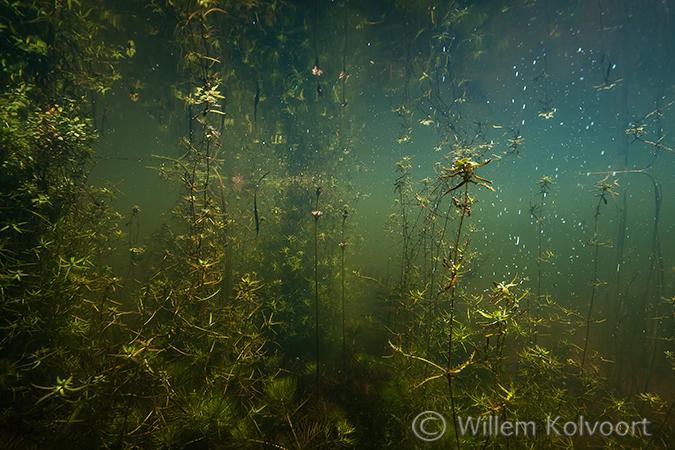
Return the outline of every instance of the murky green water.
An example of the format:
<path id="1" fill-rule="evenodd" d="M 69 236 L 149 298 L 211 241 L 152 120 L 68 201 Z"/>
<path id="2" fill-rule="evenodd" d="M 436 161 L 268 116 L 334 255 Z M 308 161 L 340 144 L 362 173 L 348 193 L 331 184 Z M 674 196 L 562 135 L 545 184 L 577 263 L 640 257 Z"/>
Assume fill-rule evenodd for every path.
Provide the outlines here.
<path id="1" fill-rule="evenodd" d="M 0 448 L 201 448 L 302 449 L 325 448 L 666 448 L 673 437 L 673 275 L 673 207 L 674 113 L 672 1 L 361 2 L 349 1 L 46 1 L 0 3 L 1 64 L 0 297 Z"/>

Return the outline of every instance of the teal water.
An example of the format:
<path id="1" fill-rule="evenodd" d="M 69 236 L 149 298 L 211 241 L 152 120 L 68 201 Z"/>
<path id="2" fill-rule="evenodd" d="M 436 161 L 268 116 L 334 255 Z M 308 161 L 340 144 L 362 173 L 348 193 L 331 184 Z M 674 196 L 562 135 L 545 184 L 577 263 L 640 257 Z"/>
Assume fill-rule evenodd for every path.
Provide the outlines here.
<path id="1" fill-rule="evenodd" d="M 3 314 L 0 385 L 9 403 L 1 408 L 0 441 L 6 448 L 62 448 L 71 441 L 84 448 L 661 448 L 673 437 L 673 250 L 673 125 L 672 1 L 364 2 L 290 2 L 230 1 L 3 3 L 0 29 L 3 51 L 3 165 L 0 269 Z M 558 436 L 543 433 L 548 416 L 613 423 L 649 420 L 649 432 Z M 537 422 L 536 436 L 460 432 L 458 419 L 472 416 Z M 89 119 L 93 153 L 82 165 L 75 161 L 77 135 L 64 128 Z M 77 117 L 58 122 L 59 140 L 44 126 L 47 108 L 71 98 Z M 431 441 L 420 440 L 414 417 L 426 410 L 439 411 L 448 423 L 428 422 Z M 443 178 L 464 157 L 476 167 Z"/>

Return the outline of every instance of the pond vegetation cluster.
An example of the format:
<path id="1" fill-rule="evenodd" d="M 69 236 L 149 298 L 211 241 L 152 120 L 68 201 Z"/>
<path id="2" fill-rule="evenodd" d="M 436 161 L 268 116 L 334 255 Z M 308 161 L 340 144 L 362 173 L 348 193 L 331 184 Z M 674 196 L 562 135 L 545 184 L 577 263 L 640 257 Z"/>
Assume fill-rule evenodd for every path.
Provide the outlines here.
<path id="1" fill-rule="evenodd" d="M 675 379 L 673 253 L 661 240 L 669 230 L 668 189 L 672 189 L 673 121 L 671 1 L 609 2 L 392 0 L 383 2 L 251 0 L 0 0 L 0 447 L 7 449 L 101 449 L 536 448 L 665 448 L 675 437 Z M 604 134 L 614 158 L 610 169 L 589 157 L 582 174 L 541 173 L 539 167 L 566 149 L 535 149 L 553 122 L 571 121 L 565 90 L 582 83 L 586 97 L 613 99 Z M 500 68 L 522 45 L 530 46 L 529 102 L 538 106 L 531 123 L 492 107 L 490 84 L 506 84 Z M 387 223 L 369 224 L 361 208 L 376 185 L 365 142 L 374 132 L 369 117 L 381 114 L 393 127 L 376 131 L 396 149 L 386 180 Z M 120 131 L 123 109 L 143 111 L 157 126 L 138 135 L 170 135 L 170 149 L 147 151 L 140 136 L 137 157 L 106 151 L 102 143 Z M 105 164 L 142 162 L 157 194 L 172 201 L 160 224 L 146 218 L 143 193 L 121 188 L 115 173 L 94 179 Z M 494 235 L 507 223 L 488 206 L 501 196 L 526 198 L 522 214 L 528 251 Z M 629 433 L 546 434 L 542 424 L 556 415 L 568 420 L 651 424 Z M 565 67 L 564 38 L 589 23 L 592 70 Z M 538 423 L 537 434 L 464 433 L 459 426 L 468 419 Z M 422 441 L 410 426 L 419 412 L 435 410 L 448 419 L 445 434 L 436 441 Z M 574 202 L 585 222 L 584 234 L 568 239 L 560 219 L 565 203 Z M 381 234 L 383 265 L 372 264 L 361 254 L 374 233 Z M 656 44 L 641 56 L 631 52 L 641 45 L 631 31 Z M 370 96 L 377 89 L 390 105 L 384 113 Z M 509 181 L 503 171 L 515 171 L 528 187 Z M 637 60 L 650 68 L 643 73 L 628 69 Z M 440 432 L 437 421 L 426 423 L 430 437 Z M 134 206 L 120 211 L 121 195 Z"/>

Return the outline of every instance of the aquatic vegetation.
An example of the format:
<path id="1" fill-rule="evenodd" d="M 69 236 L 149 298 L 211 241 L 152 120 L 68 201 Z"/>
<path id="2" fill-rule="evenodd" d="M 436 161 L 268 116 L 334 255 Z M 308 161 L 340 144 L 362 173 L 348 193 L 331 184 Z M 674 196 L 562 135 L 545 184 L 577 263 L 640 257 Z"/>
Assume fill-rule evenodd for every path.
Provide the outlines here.
<path id="1" fill-rule="evenodd" d="M 429 448 L 665 448 L 672 439 L 674 403 L 666 386 L 673 369 L 673 297 L 668 248 L 659 239 L 668 232 L 672 148 L 668 42 L 673 38 L 665 3 L 647 9 L 603 4 L 589 13 L 582 4 L 440 5 L 425 1 L 300 3 L 263 0 L 112 2 L 32 0 L 0 3 L 0 397 L 0 448 L 212 448 L 217 449 L 416 448 L 441 425 L 429 418 L 421 435 L 410 427 L 420 412 L 434 410 L 447 419 L 445 435 Z M 566 421 L 584 416 L 591 423 L 651 423 L 638 433 L 590 433 L 586 435 L 546 434 L 540 425 L 557 416 Z M 536 421 L 537 435 L 480 434 L 482 424 Z M 593 220 L 580 207 L 593 201 Z M 588 194 L 590 175 L 602 180 Z M 384 233 L 377 217 L 390 217 Z M 592 276 L 589 294 L 582 277 Z"/>
<path id="2" fill-rule="evenodd" d="M 594 263 L 593 276 L 591 284 L 592 290 L 586 322 L 586 334 L 580 366 L 581 374 L 583 374 L 587 351 L 590 332 L 590 328 L 593 309 L 597 289 L 605 283 L 603 280 L 598 279 L 599 251 L 600 247 L 607 247 L 611 248 L 611 241 L 601 242 L 599 237 L 598 220 L 601 213 L 601 207 L 608 205 L 608 198 L 612 200 L 619 194 L 613 189 L 619 185 L 615 181 L 613 184 L 607 183 L 605 178 L 596 185 L 596 195 L 599 199 L 595 209 L 593 238 L 589 241 L 589 245 L 594 246 L 595 250 L 593 259 Z"/>
<path id="3" fill-rule="evenodd" d="M 538 204 L 532 202 L 532 194 L 530 194 L 530 215 L 535 219 L 537 226 L 537 289 L 534 310 L 532 315 L 534 320 L 533 337 L 534 344 L 537 344 L 537 337 L 538 333 L 537 324 L 540 313 L 540 302 L 542 298 L 542 263 L 549 263 L 553 254 L 549 249 L 544 253 L 542 242 L 544 233 L 543 226 L 546 217 L 544 213 L 544 200 L 548 197 L 555 182 L 550 176 L 544 176 L 538 180 L 539 192 L 535 195 L 540 198 Z M 530 309 L 529 299 L 526 309 Z"/>
<path id="4" fill-rule="evenodd" d="M 254 215 L 256 235 L 256 239 L 258 237 L 260 228 L 260 220 L 258 212 L 257 199 L 257 194 L 259 186 L 262 181 L 262 180 L 271 172 L 267 171 L 259 178 L 258 183 L 256 183 L 256 185 L 254 193 Z"/>
<path id="5" fill-rule="evenodd" d="M 317 186 L 315 193 L 316 197 L 315 204 L 315 208 L 311 213 L 314 219 L 314 266 L 315 318 L 315 347 L 316 357 L 315 361 L 316 367 L 315 366 L 316 390 L 318 396 L 320 393 L 319 387 L 320 375 L 320 323 L 319 316 L 320 312 L 319 297 L 319 277 L 318 273 L 319 259 L 319 244 L 318 223 L 323 213 L 319 208 L 319 198 L 322 192 L 322 188 Z"/>
<path id="6" fill-rule="evenodd" d="M 341 239 L 339 246 L 341 251 L 340 254 L 340 267 L 341 289 L 341 302 L 342 324 L 342 358 L 343 370 L 346 370 L 346 357 L 347 359 L 346 350 L 346 336 L 345 313 L 346 282 L 345 277 L 345 249 L 348 245 L 345 234 L 345 223 L 349 213 L 347 207 L 345 206 L 342 212 L 342 222 L 340 235 Z"/>

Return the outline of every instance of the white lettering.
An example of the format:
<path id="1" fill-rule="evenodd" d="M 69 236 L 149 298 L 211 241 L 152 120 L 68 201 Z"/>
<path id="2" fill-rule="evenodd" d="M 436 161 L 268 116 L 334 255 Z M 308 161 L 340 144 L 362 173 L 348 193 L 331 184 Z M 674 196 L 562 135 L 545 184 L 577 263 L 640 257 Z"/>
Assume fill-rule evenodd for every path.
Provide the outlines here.
<path id="1" fill-rule="evenodd" d="M 613 425 L 611 422 L 605 421 L 600 424 L 600 433 L 604 436 L 610 436 L 613 430 Z M 605 432 L 604 430 L 606 424 L 607 425 L 609 426 L 609 431 Z"/>
<path id="2" fill-rule="evenodd" d="M 512 427 L 513 429 L 513 422 L 508 421 L 504 421 L 501 425 L 499 429 L 500 433 L 504 436 L 512 436 L 513 434 Z"/>
<path id="3" fill-rule="evenodd" d="M 551 423 L 551 417 L 547 415 L 547 426 L 546 428 L 547 432 L 547 436 L 551 436 L 551 429 L 557 436 L 561 435 L 559 431 L 556 427 L 556 423 L 560 418 L 560 416 L 557 416 Z"/>
<path id="4" fill-rule="evenodd" d="M 626 435 L 630 429 L 630 428 L 627 422 L 621 421 L 615 425 L 615 433 L 619 436 L 626 436 Z M 620 431 L 620 430 L 624 430 L 625 431 Z"/>
<path id="5" fill-rule="evenodd" d="M 651 423 L 645 418 L 641 421 L 633 421 L 631 425 L 631 430 L 632 430 L 631 434 L 635 436 L 636 434 L 635 430 L 635 426 L 641 424 L 643 425 L 642 435 L 645 436 L 651 436 L 651 434 L 647 432 L 647 427 L 646 429 L 647 424 Z"/>
<path id="6" fill-rule="evenodd" d="M 563 432 L 564 432 L 566 436 L 573 436 L 577 434 L 578 428 L 577 424 L 575 422 L 569 421 L 564 424 L 563 428 Z M 569 429 L 568 431 L 568 426 L 571 426 L 571 432 Z"/>
<path id="7" fill-rule="evenodd" d="M 472 435 L 477 435 L 480 424 L 482 420 L 481 418 L 477 418 L 474 423 L 474 420 L 470 415 L 464 423 L 461 417 L 458 417 L 458 420 L 460 429 L 460 433 L 464 436 L 469 428 L 470 426 Z M 485 427 L 484 429 L 484 435 L 485 433 Z"/>
<path id="8" fill-rule="evenodd" d="M 645 418 L 639 421 L 619 421 L 615 423 L 610 421 L 597 421 L 591 422 L 581 414 L 576 421 L 572 420 L 564 422 L 561 416 L 546 416 L 546 435 L 570 437 L 577 436 L 593 436 L 598 433 L 605 437 L 613 435 L 624 437 L 629 435 L 636 436 L 651 436 L 647 427 L 652 423 Z M 470 435 L 479 436 L 482 432 L 482 436 L 504 436 L 508 437 L 515 436 L 536 436 L 537 426 L 536 421 L 516 421 L 500 420 L 500 415 L 490 415 L 474 417 L 457 418 L 460 432 L 462 436 Z"/>
<path id="9" fill-rule="evenodd" d="M 591 428 L 588 421 L 584 421 L 584 425 L 590 436 L 593 436 L 595 433 L 598 426 L 598 422 L 597 421 L 595 422 L 594 423 L 593 427 Z M 580 419 L 583 420 L 583 416 L 581 416 Z M 581 431 L 581 434 L 583 434 L 583 428 Z"/>
<path id="10" fill-rule="evenodd" d="M 528 436 L 528 426 L 531 426 L 532 431 L 530 435 L 535 436 L 536 434 L 536 425 L 534 421 L 527 422 L 521 421 L 517 421 L 515 424 L 515 435 L 518 436 L 518 430 L 519 426 L 522 428 L 524 436 Z"/>

